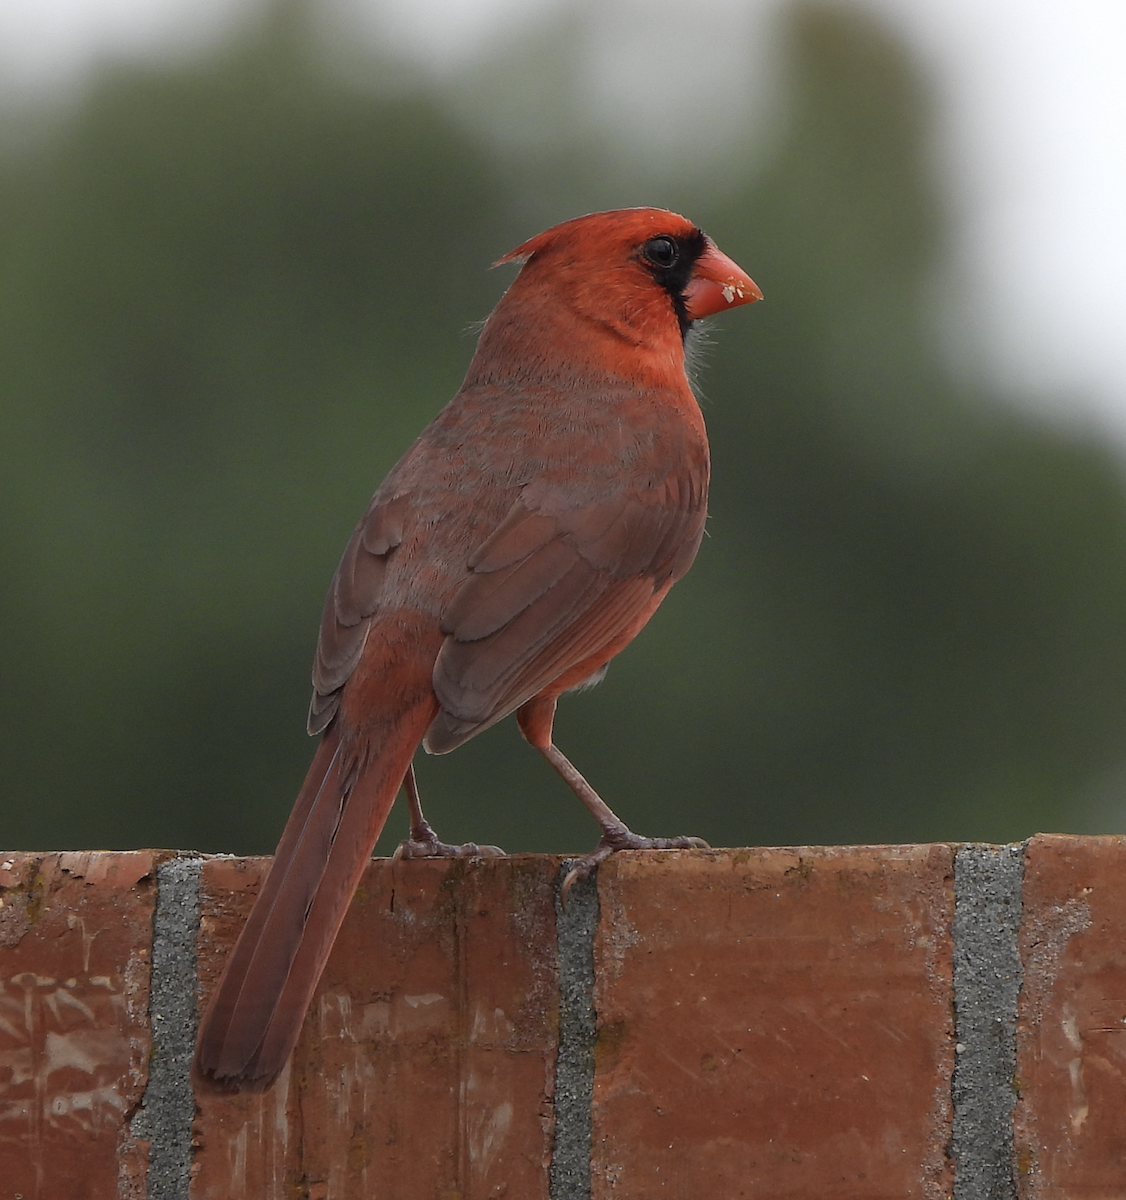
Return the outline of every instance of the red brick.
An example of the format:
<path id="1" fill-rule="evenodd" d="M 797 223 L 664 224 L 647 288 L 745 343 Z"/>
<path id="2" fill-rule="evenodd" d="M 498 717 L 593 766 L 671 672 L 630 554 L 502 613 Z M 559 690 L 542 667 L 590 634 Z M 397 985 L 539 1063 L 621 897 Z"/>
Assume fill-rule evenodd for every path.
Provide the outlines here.
<path id="1" fill-rule="evenodd" d="M 551 1128 L 550 1105 L 557 1022 L 552 887 L 557 860 L 529 856 L 489 861 L 375 861 L 369 869 L 327 967 L 292 1063 L 272 1090 L 264 1096 L 200 1095 L 193 1200 L 305 1196 L 339 1200 L 384 1195 L 399 1200 L 483 1200 L 488 1197 L 530 1200 L 545 1196 Z M 267 864 L 215 860 L 204 864 L 200 980 L 207 991 L 246 911 Z"/>
<path id="2" fill-rule="evenodd" d="M 148 998 L 155 858 L 151 852 L 120 853 L 0 854 L 0 1129 L 0 1178 L 4 1196 L 20 1195 L 26 1200 L 124 1200 L 142 1196 L 146 1147 L 131 1138 L 127 1123 L 145 1088 L 149 1047 Z"/>
<path id="3" fill-rule="evenodd" d="M 950 1130 L 952 853 L 946 846 L 694 852 L 663 856 L 620 854 L 600 869 L 601 922 L 596 944 L 598 1039 L 595 1083 L 593 1197 L 832 1199 L 947 1197 L 952 1182 L 945 1152 Z"/>
<path id="4" fill-rule="evenodd" d="M 1068 837 L 1036 836 L 1027 849 L 1020 943 L 1025 972 L 1018 1017 L 1018 1090 L 1015 1145 L 1021 1196 L 1028 1200 L 1099 1200 L 1126 1195 L 1126 839 L 1120 837 Z"/>

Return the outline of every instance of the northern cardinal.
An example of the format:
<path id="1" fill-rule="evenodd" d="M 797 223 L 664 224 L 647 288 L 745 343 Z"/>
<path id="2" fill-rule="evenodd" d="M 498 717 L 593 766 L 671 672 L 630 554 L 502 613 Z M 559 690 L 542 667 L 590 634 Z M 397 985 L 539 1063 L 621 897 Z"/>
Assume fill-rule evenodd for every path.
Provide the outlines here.
<path id="1" fill-rule="evenodd" d="M 710 458 L 703 420 L 685 373 L 685 340 L 694 320 L 762 298 L 756 284 L 687 219 L 668 211 L 639 208 L 585 215 L 542 232 L 499 260 L 523 267 L 488 319 L 462 387 L 383 481 L 347 545 L 325 602 L 314 666 L 309 732 L 322 738 L 264 883 L 201 1026 L 194 1064 L 197 1075 L 226 1087 L 268 1087 L 286 1063 L 345 913 L 396 796 L 405 784 L 412 809 L 406 856 L 481 851 L 441 844 L 422 816 L 411 763 L 417 748 L 445 754 L 514 711 L 522 733 L 573 789 L 603 828 L 599 846 L 571 875 L 582 877 L 615 849 L 702 846 L 693 838 L 647 839 L 630 832 L 551 741 L 558 695 L 601 676 L 609 660 L 631 641 L 694 559 L 704 530 Z"/>

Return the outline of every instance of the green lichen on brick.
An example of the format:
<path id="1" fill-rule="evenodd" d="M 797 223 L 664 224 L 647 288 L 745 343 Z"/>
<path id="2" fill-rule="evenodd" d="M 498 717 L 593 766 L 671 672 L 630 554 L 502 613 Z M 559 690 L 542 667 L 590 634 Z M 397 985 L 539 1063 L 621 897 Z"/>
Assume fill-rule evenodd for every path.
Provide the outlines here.
<path id="1" fill-rule="evenodd" d="M 597 1071 L 609 1069 L 619 1056 L 627 1036 L 628 1028 L 625 1020 L 604 1024 L 597 1032 L 594 1050 L 595 1067 Z"/>
<path id="2" fill-rule="evenodd" d="M 785 870 L 784 875 L 793 882 L 802 883 L 808 880 L 814 874 L 814 868 L 811 862 L 803 857 L 799 856 L 798 863 Z"/>
<path id="3" fill-rule="evenodd" d="M 48 885 L 46 877 L 41 870 L 36 870 L 26 894 L 26 914 L 29 923 L 33 925 L 37 923 L 48 903 Z"/>

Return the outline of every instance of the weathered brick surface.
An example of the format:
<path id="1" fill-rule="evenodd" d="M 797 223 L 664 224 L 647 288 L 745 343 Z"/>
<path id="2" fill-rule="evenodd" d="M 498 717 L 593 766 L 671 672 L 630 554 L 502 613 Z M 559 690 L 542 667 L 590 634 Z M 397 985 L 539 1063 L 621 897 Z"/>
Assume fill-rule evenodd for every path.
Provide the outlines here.
<path id="1" fill-rule="evenodd" d="M 800 1200 L 897 1200 L 950 1195 L 951 944 L 950 846 L 729 851 L 617 856 L 599 870 L 601 919 L 595 940 L 594 1196 Z M 199 1095 L 193 1199 L 546 1200 L 558 1013 L 552 886 L 559 860 L 531 856 L 500 861 L 373 863 L 342 931 L 291 1066 L 266 1096 Z M 155 853 L 0 854 L 0 1200 L 143 1200 L 148 1148 L 129 1133 L 146 1082 Z M 1126 839 L 1043 836 L 1027 848 L 1020 943 L 1026 976 L 1019 1004 L 1015 1160 L 1022 1200 L 1126 1200 Z M 264 874 L 266 860 L 215 860 L 204 863 L 199 986 L 212 988 Z"/>
<path id="2" fill-rule="evenodd" d="M 529 856 L 475 863 L 460 861 L 373 862 L 346 920 L 292 1062 L 278 1084 L 265 1096 L 200 1095 L 193 1200 L 228 1200 L 235 1196 L 348 1200 L 384 1195 L 389 1200 L 483 1200 L 487 1197 L 545 1198 L 551 1127 L 550 1102 L 557 1022 L 552 889 L 557 860 Z M 204 865 L 200 980 L 208 991 L 265 871 L 265 862 L 212 860 Z"/>
<path id="3" fill-rule="evenodd" d="M 599 1032 L 596 1056 L 593 1175 L 595 1200 L 624 1197 L 806 1198 L 816 1200 L 947 1196 L 952 1182 L 945 1151 L 950 1131 L 952 854 L 945 846 L 730 851 L 667 855 L 618 855 L 600 869 L 601 924 L 596 943 L 596 998 Z"/>
<path id="4" fill-rule="evenodd" d="M 0 854 L 0 1195 L 33 1200 L 130 1200 L 144 1196 L 145 1148 L 128 1135 L 128 1118 L 144 1091 L 148 1053 L 148 990 L 155 859 L 150 852 L 122 853 Z"/>
<path id="5" fill-rule="evenodd" d="M 1119 1200 L 1126 1195 L 1126 839 L 1118 837 L 1081 838 L 1042 836 L 1032 839 L 1027 851 L 1020 941 L 1025 974 L 1018 1015 L 1018 1088 L 1015 1145 L 1020 1193 L 1024 1200 Z"/>

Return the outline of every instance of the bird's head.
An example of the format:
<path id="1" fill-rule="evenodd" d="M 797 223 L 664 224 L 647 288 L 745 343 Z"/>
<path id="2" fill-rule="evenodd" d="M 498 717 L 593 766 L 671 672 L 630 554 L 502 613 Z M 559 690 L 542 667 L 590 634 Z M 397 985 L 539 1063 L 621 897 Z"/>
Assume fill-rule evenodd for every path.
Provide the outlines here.
<path id="1" fill-rule="evenodd" d="M 692 321 L 762 298 L 762 293 L 752 279 L 717 247 L 700 229 L 681 215 L 657 208 L 634 208 L 589 214 L 561 223 L 526 241 L 494 264 L 523 263 L 527 285 L 549 287 L 582 302 L 584 307 L 609 319 L 655 314 L 667 317 L 670 307 L 683 336 Z"/>
<path id="2" fill-rule="evenodd" d="M 567 356 L 608 364 L 628 348 L 630 352 L 623 360 L 638 368 L 648 360 L 656 369 L 683 369 L 683 342 L 694 321 L 763 297 L 753 280 L 691 222 L 678 214 L 655 208 L 633 208 L 584 215 L 555 226 L 521 244 L 495 264 L 520 263 L 522 269 L 489 321 L 496 333 L 519 339 L 526 352 L 539 350 L 548 339 Z"/>

